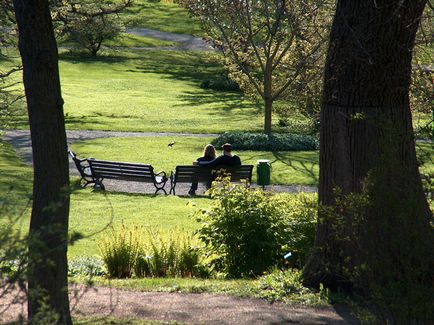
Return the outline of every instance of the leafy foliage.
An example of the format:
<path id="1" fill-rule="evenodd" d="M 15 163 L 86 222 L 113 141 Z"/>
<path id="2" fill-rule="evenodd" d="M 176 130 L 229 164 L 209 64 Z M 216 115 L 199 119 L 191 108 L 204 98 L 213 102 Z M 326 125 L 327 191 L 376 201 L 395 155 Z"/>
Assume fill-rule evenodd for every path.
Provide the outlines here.
<path id="1" fill-rule="evenodd" d="M 295 269 L 282 270 L 274 269 L 271 273 L 263 276 L 258 279 L 256 285 L 253 289 L 257 297 L 264 298 L 271 301 L 287 301 L 310 305 L 328 305 L 328 295 L 327 291 L 322 291 L 318 294 L 310 289 L 303 286 L 302 281 L 302 276 L 301 272 Z"/>
<path id="2" fill-rule="evenodd" d="M 78 44 L 80 48 L 87 49 L 92 56 L 96 56 L 104 40 L 111 40 L 117 37 L 122 31 L 122 24 L 118 14 L 131 4 L 130 0 L 115 4 L 103 3 L 102 5 L 99 1 L 91 0 L 85 0 L 78 3 L 70 0 L 63 0 L 55 3 L 52 9 L 54 13 L 54 20 L 60 23 L 58 27 L 58 31 L 61 36 L 65 36 Z"/>
<path id="3" fill-rule="evenodd" d="M 243 186 L 231 184 L 229 178 L 224 177 L 213 183 L 213 185 L 209 192 L 214 201 L 213 205 L 208 209 L 201 209 L 196 212 L 196 218 L 203 224 L 197 232 L 199 238 L 204 242 L 206 249 L 205 253 L 210 259 L 214 271 L 223 272 L 231 277 L 239 277 L 257 275 L 261 274 L 273 266 L 282 264 L 283 256 L 288 250 L 288 239 L 290 235 L 288 224 L 288 218 L 285 212 L 286 202 L 284 197 L 268 195 L 260 190 L 251 190 Z"/>
<path id="4" fill-rule="evenodd" d="M 247 133 L 227 132 L 212 141 L 212 144 L 219 147 L 225 143 L 231 143 L 235 150 L 248 150 L 281 151 L 298 151 L 317 150 L 319 145 L 318 141 L 315 137 L 308 135 L 286 134 L 272 134 L 270 135 L 254 133 Z"/>
<path id="5" fill-rule="evenodd" d="M 321 37 L 328 32 L 322 20 L 322 11 L 328 9 L 330 5 L 327 1 L 322 0 L 306 1 L 298 1 L 280 0 L 276 1 L 264 0 L 257 1 L 249 0 L 235 0 L 231 1 L 219 0 L 180 0 L 181 4 L 188 9 L 191 14 L 199 18 L 207 34 L 217 48 L 223 52 L 230 77 L 235 80 L 246 93 L 256 98 L 262 99 L 264 103 L 265 113 L 264 133 L 271 134 L 271 115 L 273 102 L 279 98 L 292 84 L 305 84 L 309 79 L 318 75 L 316 63 L 323 59 L 323 55 L 318 52 L 325 47 Z M 299 78 L 303 73 L 309 70 L 303 77 Z"/>
<path id="6" fill-rule="evenodd" d="M 104 263 L 102 259 L 96 257 L 86 256 L 79 256 L 69 261 L 68 268 L 68 275 L 71 276 L 79 275 L 90 276 L 102 276 L 107 274 L 107 271 L 105 270 Z"/>

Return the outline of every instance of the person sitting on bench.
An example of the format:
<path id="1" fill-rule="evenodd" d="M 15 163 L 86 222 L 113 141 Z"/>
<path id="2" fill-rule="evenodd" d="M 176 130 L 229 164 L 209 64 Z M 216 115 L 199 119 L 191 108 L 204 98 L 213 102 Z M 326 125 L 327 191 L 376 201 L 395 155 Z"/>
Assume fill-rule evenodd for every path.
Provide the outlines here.
<path id="1" fill-rule="evenodd" d="M 210 161 L 198 161 L 198 165 L 201 166 L 213 167 L 220 166 L 229 166 L 233 167 L 242 165 L 241 164 L 241 159 L 236 155 L 232 155 L 232 148 L 231 144 L 227 143 L 226 143 L 222 146 L 223 154 L 216 158 Z"/>
<path id="2" fill-rule="evenodd" d="M 223 166 L 237 167 L 241 165 L 241 159 L 236 155 L 232 155 L 232 148 L 231 144 L 226 143 L 222 146 L 223 154 L 216 158 L 210 161 L 204 161 L 204 160 L 196 162 L 200 166 L 212 167 Z M 193 187 L 195 184 L 193 183 L 188 195 L 195 195 L 195 191 L 197 188 L 197 182 L 195 188 Z M 211 188 L 212 178 L 208 184 L 207 182 L 207 188 Z"/>
<path id="3" fill-rule="evenodd" d="M 201 162 L 208 162 L 214 160 L 216 157 L 216 152 L 215 147 L 211 144 L 207 144 L 204 149 L 203 155 L 204 156 L 197 158 L 197 160 L 193 162 L 193 165 L 198 165 L 200 161 Z M 196 191 L 198 187 L 198 183 L 192 183 L 191 187 L 189 191 L 189 195 L 195 195 L 195 191 Z M 210 181 L 207 185 L 207 188 L 209 188 L 211 183 Z"/>

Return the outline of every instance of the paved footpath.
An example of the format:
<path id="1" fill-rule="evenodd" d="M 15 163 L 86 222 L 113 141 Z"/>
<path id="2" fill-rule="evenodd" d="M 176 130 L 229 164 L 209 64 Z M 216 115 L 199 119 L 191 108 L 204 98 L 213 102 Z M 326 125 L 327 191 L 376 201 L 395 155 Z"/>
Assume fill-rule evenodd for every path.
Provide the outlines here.
<path id="1" fill-rule="evenodd" d="M 216 134 L 171 133 L 135 132 L 98 131 L 82 130 L 72 130 L 67 132 L 67 140 L 68 146 L 75 142 L 101 138 L 122 137 L 158 137 L 162 136 L 179 137 L 216 137 Z M 10 143 L 15 147 L 18 156 L 27 164 L 32 164 L 32 155 L 30 134 L 28 130 L 13 130 L 5 132 L 4 139 Z M 109 180 L 105 180 L 106 191 L 137 193 L 153 193 L 155 189 L 152 184 Z M 268 191 L 281 192 L 289 192 L 293 193 L 302 192 L 316 192 L 317 188 L 313 186 L 291 185 L 271 185 L 266 187 Z M 189 188 L 189 184 L 178 184 L 176 188 L 178 195 L 187 195 Z M 70 173 L 73 175 L 79 175 L 72 161 L 70 161 Z M 202 195 L 205 189 L 201 184 L 197 193 Z M 170 184 L 166 184 L 166 190 L 167 192 Z M 258 185 L 252 184 L 253 188 Z"/>
<path id="2" fill-rule="evenodd" d="M 176 42 L 178 45 L 174 46 L 156 47 L 142 48 L 136 47 L 136 49 L 151 50 L 170 50 L 193 51 L 213 51 L 213 49 L 206 41 L 199 37 L 196 37 L 191 35 L 166 32 L 144 28 L 127 28 L 126 32 L 130 34 L 139 36 L 144 37 L 149 37 L 166 41 Z"/>
<path id="3" fill-rule="evenodd" d="M 138 319 L 157 320 L 163 322 L 179 322 L 183 324 L 222 325 L 273 325 L 288 324 L 321 325 L 343 325 L 348 324 L 353 325 L 360 324 L 350 313 L 346 308 L 338 307 L 316 308 L 309 308 L 298 305 L 291 305 L 280 303 L 270 303 L 264 300 L 257 299 L 239 298 L 225 295 L 157 292 L 136 292 L 103 287 L 96 287 L 86 290 L 81 286 L 70 288 L 70 296 L 73 315 L 80 317 L 111 317 L 127 319 Z M 20 300 L 24 296 L 12 291 L 0 300 L 0 323 L 5 324 L 17 319 L 21 313 L 26 314 L 26 299 Z"/>

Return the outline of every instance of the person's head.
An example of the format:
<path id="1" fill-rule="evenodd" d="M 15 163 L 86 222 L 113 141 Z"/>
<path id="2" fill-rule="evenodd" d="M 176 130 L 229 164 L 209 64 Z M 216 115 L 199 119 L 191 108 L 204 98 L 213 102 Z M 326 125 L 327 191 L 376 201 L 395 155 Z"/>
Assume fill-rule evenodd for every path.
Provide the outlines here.
<path id="1" fill-rule="evenodd" d="M 232 148 L 231 144 L 227 143 L 226 143 L 222 145 L 222 149 L 224 153 L 230 154 L 232 150 Z"/>
<path id="2" fill-rule="evenodd" d="M 216 152 L 215 147 L 211 144 L 207 144 L 204 149 L 203 156 L 206 157 L 211 157 L 213 160 L 216 156 Z"/>

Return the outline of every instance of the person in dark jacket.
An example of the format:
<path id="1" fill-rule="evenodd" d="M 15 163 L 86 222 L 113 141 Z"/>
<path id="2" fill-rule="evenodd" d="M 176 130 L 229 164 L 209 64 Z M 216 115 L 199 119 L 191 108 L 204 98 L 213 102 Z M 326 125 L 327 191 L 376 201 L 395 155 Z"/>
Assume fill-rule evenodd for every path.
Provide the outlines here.
<path id="1" fill-rule="evenodd" d="M 223 154 L 218 157 L 214 159 L 209 161 L 203 160 L 196 162 L 200 166 L 213 167 L 224 166 L 233 167 L 241 165 L 241 159 L 236 155 L 232 155 L 232 147 L 230 143 L 226 143 L 222 146 Z M 193 183 L 191 188 L 189 192 L 190 195 L 195 195 L 195 191 L 197 190 L 197 184 Z M 209 188 L 211 187 L 212 179 L 206 186 Z"/>
<path id="2" fill-rule="evenodd" d="M 198 165 L 203 166 L 211 167 L 220 166 L 233 166 L 233 167 L 242 165 L 241 164 L 241 159 L 236 155 L 232 155 L 232 148 L 231 144 L 227 143 L 225 143 L 222 147 L 223 151 L 222 155 L 210 161 L 202 161 L 198 162 Z"/>
<path id="3" fill-rule="evenodd" d="M 198 159 L 192 163 L 195 165 L 197 165 L 202 162 L 208 162 L 214 160 L 216 157 L 216 152 L 215 147 L 211 144 L 207 144 L 204 149 L 203 156 L 198 158 L 196 158 Z M 196 191 L 198 187 L 198 183 L 192 183 L 191 187 L 188 193 L 191 195 L 195 195 L 195 191 Z M 207 187 L 211 186 L 207 183 Z"/>

